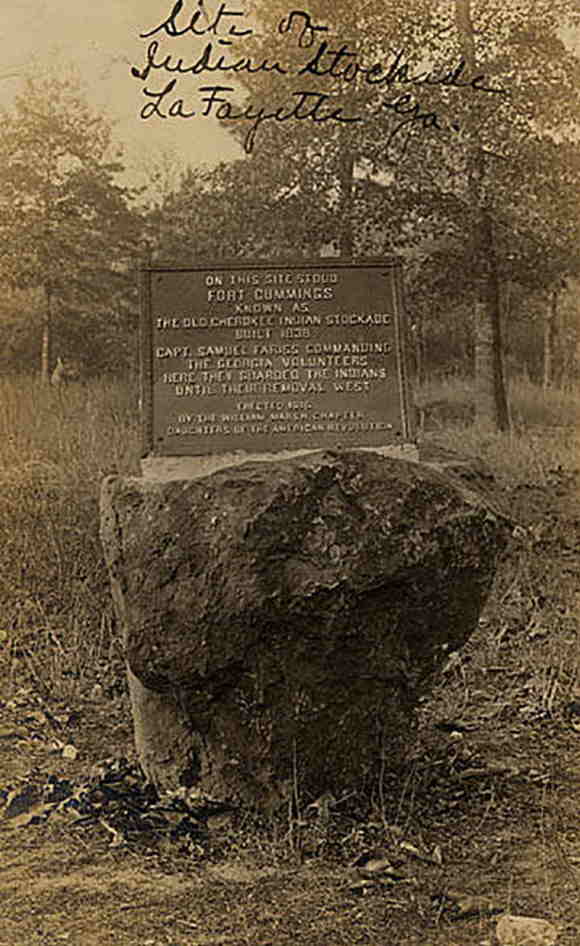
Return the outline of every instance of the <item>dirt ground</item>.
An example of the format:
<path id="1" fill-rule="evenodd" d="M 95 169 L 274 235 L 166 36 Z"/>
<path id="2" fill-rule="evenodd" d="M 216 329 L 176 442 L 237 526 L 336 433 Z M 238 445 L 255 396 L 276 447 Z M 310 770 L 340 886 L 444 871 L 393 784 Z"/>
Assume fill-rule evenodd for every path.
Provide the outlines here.
<path id="1" fill-rule="evenodd" d="M 5 667 L 5 698 L 0 701 L 0 946 L 106 946 L 281 946 L 298 942 L 306 946 L 477 946 L 492 945 L 498 916 L 505 912 L 547 919 L 559 930 L 558 946 L 580 945 L 580 683 L 570 661 L 577 650 L 549 649 L 551 628 L 537 624 L 550 589 L 538 585 L 534 628 L 518 619 L 518 600 L 508 588 L 464 653 L 452 659 L 435 693 L 421 708 L 418 737 L 405 768 L 387 775 L 365 809 L 357 798 L 322 801 L 262 826 L 241 812 L 204 813 L 194 831 L 171 837 L 164 830 L 124 833 L 119 827 L 119 795 L 126 772 L 136 793 L 134 807 L 139 807 L 127 699 L 120 686 L 98 687 L 71 705 L 37 692 L 33 681 L 15 678 L 13 662 Z M 577 587 L 580 573 L 578 477 L 506 497 L 537 557 L 568 577 L 563 589 Z M 58 806 L 54 799 L 70 797 L 73 787 L 101 784 L 100 806 L 92 819 Z M 122 757 L 129 760 L 105 793 L 98 775 Z M 535 659 L 553 667 L 557 653 L 562 659 L 557 673 L 540 675 Z M 123 817 L 135 816 L 129 796 L 123 802 Z M 574 633 L 564 618 L 557 634 Z M 549 696 L 553 680 L 563 696 Z M 114 801 L 117 821 L 108 812 Z"/>

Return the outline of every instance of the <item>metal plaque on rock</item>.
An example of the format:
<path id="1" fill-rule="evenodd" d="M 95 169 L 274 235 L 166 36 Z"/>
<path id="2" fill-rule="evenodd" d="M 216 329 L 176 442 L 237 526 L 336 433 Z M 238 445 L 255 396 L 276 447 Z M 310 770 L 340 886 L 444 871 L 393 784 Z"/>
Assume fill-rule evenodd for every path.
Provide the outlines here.
<path id="1" fill-rule="evenodd" d="M 328 260 L 282 264 L 261 262 L 223 263 L 186 268 L 148 267 L 142 272 L 142 394 L 145 454 L 163 456 L 191 456 L 246 451 L 254 453 L 306 448 L 371 447 L 402 443 L 411 436 L 406 378 L 404 312 L 401 302 L 400 267 L 391 261 L 349 262 Z"/>

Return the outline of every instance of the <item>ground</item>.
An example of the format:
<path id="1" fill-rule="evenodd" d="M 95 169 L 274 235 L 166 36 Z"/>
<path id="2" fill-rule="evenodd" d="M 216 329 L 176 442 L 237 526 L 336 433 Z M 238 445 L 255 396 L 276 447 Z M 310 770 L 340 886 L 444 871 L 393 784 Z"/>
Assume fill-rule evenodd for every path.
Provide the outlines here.
<path id="1" fill-rule="evenodd" d="M 187 820 L 180 809 L 160 809 L 142 788 L 135 770 L 127 698 L 118 680 L 94 687 L 72 704 L 38 689 L 12 656 L 3 662 L 4 684 L 0 730 L 0 877 L 0 946 L 35 946 L 64 943 L 74 946 L 284 946 L 356 946 L 480 946 L 493 943 L 497 917 L 506 912 L 548 919 L 559 931 L 558 946 L 580 945 L 580 661 L 574 595 L 580 573 L 580 477 L 554 470 L 551 480 L 512 487 L 486 485 L 514 516 L 514 546 L 503 565 L 496 590 L 475 637 L 461 654 L 452 655 L 437 687 L 421 707 L 418 732 L 404 768 L 384 774 L 368 797 L 327 800 L 286 813 L 267 824 L 256 823 L 248 813 L 206 808 Z"/>

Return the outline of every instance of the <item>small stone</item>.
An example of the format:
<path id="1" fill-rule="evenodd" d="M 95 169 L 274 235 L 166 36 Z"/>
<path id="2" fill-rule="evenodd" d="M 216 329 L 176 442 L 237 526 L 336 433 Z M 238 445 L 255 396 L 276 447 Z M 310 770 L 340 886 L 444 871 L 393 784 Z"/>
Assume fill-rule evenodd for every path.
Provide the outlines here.
<path id="1" fill-rule="evenodd" d="M 457 891 L 448 891 L 447 898 L 453 902 L 452 915 L 457 919 L 463 919 L 474 916 L 488 916 L 500 913 L 502 909 L 495 905 L 492 900 L 486 897 L 473 895 Z"/>
<path id="2" fill-rule="evenodd" d="M 74 761 L 78 756 L 78 750 L 75 746 L 71 744 L 66 744 L 62 750 L 62 757 L 70 761 Z"/>
<path id="3" fill-rule="evenodd" d="M 217 831 L 226 829 L 232 826 L 231 825 L 233 820 L 233 812 L 224 812 L 208 816 L 206 823 L 209 831 Z"/>
<path id="4" fill-rule="evenodd" d="M 546 920 L 523 916 L 506 915 L 499 919 L 496 926 L 496 936 L 500 946 L 554 946 L 558 937 L 558 930 Z"/>
<path id="5" fill-rule="evenodd" d="M 371 879 L 362 879 L 349 886 L 349 892 L 354 895 L 364 896 L 371 890 L 377 890 L 376 886 Z"/>
<path id="6" fill-rule="evenodd" d="M 436 845 L 433 849 L 432 854 L 432 859 L 437 865 L 441 866 L 443 863 L 443 858 L 442 851 L 440 845 Z"/>
<path id="7" fill-rule="evenodd" d="M 388 858 L 377 854 L 378 855 L 363 857 L 356 865 L 359 871 L 364 874 L 387 873 L 392 872 L 393 868 Z"/>
<path id="8" fill-rule="evenodd" d="M 6 798 L 3 816 L 11 819 L 31 810 L 40 800 L 40 794 L 34 786 L 30 785 L 26 785 L 20 790 L 15 789 L 9 792 Z"/>

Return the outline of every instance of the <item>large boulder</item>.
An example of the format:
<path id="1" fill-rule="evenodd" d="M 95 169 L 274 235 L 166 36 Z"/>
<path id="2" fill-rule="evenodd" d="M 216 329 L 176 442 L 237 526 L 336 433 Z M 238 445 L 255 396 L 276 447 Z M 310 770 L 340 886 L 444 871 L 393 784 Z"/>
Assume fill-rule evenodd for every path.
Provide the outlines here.
<path id="1" fill-rule="evenodd" d="M 475 628 L 510 528 L 506 520 L 457 478 L 423 464 L 385 458 L 370 451 L 316 453 L 274 463 L 251 462 L 198 479 L 160 483 L 142 479 L 108 478 L 102 486 L 101 532 L 118 617 L 123 630 L 133 707 L 137 748 L 144 771 L 161 790 L 185 785 L 216 796 L 243 799 L 264 807 L 272 804 L 291 786 L 307 798 L 327 789 L 352 788 L 371 776 L 379 760 L 396 760 L 409 736 L 414 706 L 451 650 L 461 646 Z"/>

